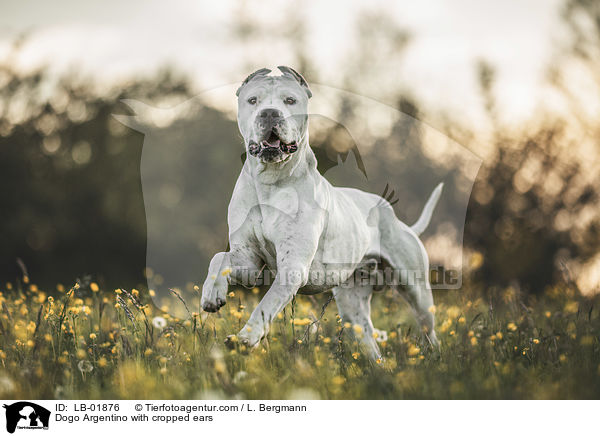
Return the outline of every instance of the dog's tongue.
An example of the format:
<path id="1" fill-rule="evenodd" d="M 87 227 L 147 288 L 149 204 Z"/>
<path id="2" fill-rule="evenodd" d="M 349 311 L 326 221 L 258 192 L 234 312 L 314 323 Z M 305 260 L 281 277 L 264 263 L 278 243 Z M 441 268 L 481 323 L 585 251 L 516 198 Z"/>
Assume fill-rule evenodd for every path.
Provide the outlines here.
<path id="1" fill-rule="evenodd" d="M 276 134 L 272 132 L 269 137 L 266 141 L 264 141 L 267 145 L 274 148 L 279 147 L 281 142 L 279 138 Z"/>

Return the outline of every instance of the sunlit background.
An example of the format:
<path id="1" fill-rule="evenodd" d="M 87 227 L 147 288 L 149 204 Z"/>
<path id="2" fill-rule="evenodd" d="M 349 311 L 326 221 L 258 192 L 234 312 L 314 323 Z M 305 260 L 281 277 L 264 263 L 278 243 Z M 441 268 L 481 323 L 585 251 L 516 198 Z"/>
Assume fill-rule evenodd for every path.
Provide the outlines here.
<path id="1" fill-rule="evenodd" d="M 173 107 L 204 91 L 240 83 L 247 74 L 263 66 L 290 65 L 302 72 L 311 84 L 340 89 L 377 100 L 430 127 L 414 131 L 398 118 L 386 128 L 389 135 L 410 134 L 423 151 L 405 156 L 388 146 L 381 160 L 397 163 L 398 172 L 409 171 L 414 162 L 428 162 L 433 169 L 445 167 L 434 159 L 437 150 L 432 132 L 439 132 L 483 159 L 468 206 L 462 255 L 471 280 L 487 287 L 515 287 L 534 294 L 566 281 L 577 285 L 583 293 L 596 293 L 600 279 L 598 192 L 600 143 L 600 4 L 587 0 L 475 1 L 439 1 L 425 3 L 356 1 L 288 3 L 227 1 L 207 3 L 142 1 L 93 3 L 77 2 L 3 2 L 0 17 L 0 215 L 1 219 L 0 278 L 8 281 L 27 273 L 40 283 L 68 282 L 87 273 L 113 287 L 145 286 L 146 222 L 139 168 L 144 135 L 119 124 L 111 114 L 131 114 L 121 99 L 143 100 L 152 106 Z M 204 101 L 203 121 L 213 128 L 214 153 L 204 160 L 207 177 L 231 173 L 234 181 L 241 160 L 230 160 L 224 152 L 240 145 L 233 115 L 235 99 L 211 93 Z M 219 247 L 227 229 L 215 213 L 214 223 L 197 236 L 207 253 Z M 398 190 L 399 197 L 412 204 L 428 195 L 429 185 L 412 193 Z M 320 142 L 334 142 L 344 133 L 332 126 L 321 131 Z M 179 194 L 169 184 L 162 191 L 167 204 Z M 444 233 L 443 222 L 433 222 L 432 236 Z M 416 211 L 403 211 L 400 202 L 399 216 L 414 219 Z M 332 100 L 331 104 L 342 115 L 345 101 Z M 223 209 L 229 199 L 225 195 L 216 209 Z"/>

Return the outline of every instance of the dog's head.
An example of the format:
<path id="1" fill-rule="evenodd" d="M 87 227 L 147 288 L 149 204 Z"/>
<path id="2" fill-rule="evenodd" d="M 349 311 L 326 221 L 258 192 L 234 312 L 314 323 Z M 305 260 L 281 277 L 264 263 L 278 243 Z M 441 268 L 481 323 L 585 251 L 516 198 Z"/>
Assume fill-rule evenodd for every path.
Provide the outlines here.
<path id="1" fill-rule="evenodd" d="M 264 163 L 274 163 L 287 161 L 300 148 L 306 145 L 308 122 L 308 100 L 312 95 L 304 78 L 292 68 L 279 65 L 278 69 L 284 74 L 280 76 L 268 76 L 271 70 L 263 68 L 248 76 L 237 91 L 238 101 L 238 125 L 244 140 L 248 156 L 258 159 Z"/>

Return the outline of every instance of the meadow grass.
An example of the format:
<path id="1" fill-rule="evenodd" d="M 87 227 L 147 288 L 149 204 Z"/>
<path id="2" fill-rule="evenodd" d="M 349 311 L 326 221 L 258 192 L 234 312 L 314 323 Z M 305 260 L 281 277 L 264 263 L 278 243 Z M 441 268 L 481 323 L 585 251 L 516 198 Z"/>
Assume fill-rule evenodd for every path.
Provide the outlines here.
<path id="1" fill-rule="evenodd" d="M 51 292 L 40 289 L 26 280 L 5 286 L 0 296 L 0 397 L 7 399 L 215 399 L 517 399 L 600 398 L 599 298 L 584 298 L 570 286 L 556 286 L 537 298 L 529 297 L 526 301 L 512 288 L 485 292 L 472 284 L 461 291 L 435 293 L 436 327 L 442 348 L 431 349 L 419 333 L 407 305 L 396 293 L 386 291 L 374 294 L 372 315 L 384 357 L 380 363 L 369 362 L 355 339 L 361 329 L 342 322 L 328 293 L 315 297 L 298 297 L 273 324 L 268 338 L 249 354 L 223 346 L 226 335 L 237 333 L 262 295 L 259 290 L 233 290 L 220 314 L 192 313 L 198 302 L 187 302 L 189 313 L 185 319 L 174 318 L 154 306 L 136 290 L 107 292 L 94 283 L 78 284 L 68 290 L 61 286 Z"/>

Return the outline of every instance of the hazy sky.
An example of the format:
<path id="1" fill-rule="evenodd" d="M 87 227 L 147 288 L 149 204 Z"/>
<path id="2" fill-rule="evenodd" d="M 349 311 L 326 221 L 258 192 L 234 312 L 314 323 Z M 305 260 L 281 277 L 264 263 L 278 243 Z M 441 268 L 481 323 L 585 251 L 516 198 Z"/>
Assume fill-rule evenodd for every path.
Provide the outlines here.
<path id="1" fill-rule="evenodd" d="M 356 36 L 354 24 L 358 15 L 366 11 L 381 10 L 413 35 L 396 78 L 430 109 L 451 111 L 457 118 L 477 122 L 481 119 L 482 104 L 477 94 L 474 65 L 482 57 L 498 68 L 497 94 L 506 120 L 518 118 L 533 112 L 540 101 L 540 83 L 549 60 L 564 36 L 559 16 L 561 0 L 500 1 L 466 0 L 416 2 L 350 1 L 321 2 L 309 0 L 298 2 L 299 12 L 308 24 L 308 51 L 320 68 L 322 84 L 342 88 L 339 72 L 352 54 Z M 64 0 L 49 2 L 25 0 L 3 0 L 0 15 L 0 56 L 15 36 L 27 31 L 31 34 L 17 62 L 25 69 L 45 62 L 57 71 L 68 69 L 92 75 L 98 80 L 110 84 L 124 79 L 151 75 L 156 68 L 170 64 L 190 74 L 200 90 L 243 80 L 248 64 L 248 54 L 258 64 L 270 66 L 288 63 L 293 58 L 287 46 L 274 40 L 250 48 L 230 37 L 233 18 L 243 6 L 262 25 L 267 27 L 288 10 L 280 7 L 290 3 L 265 1 L 252 3 L 229 0 L 219 2 L 107 0 L 101 3 Z M 384 89 L 372 96 L 385 100 Z"/>

